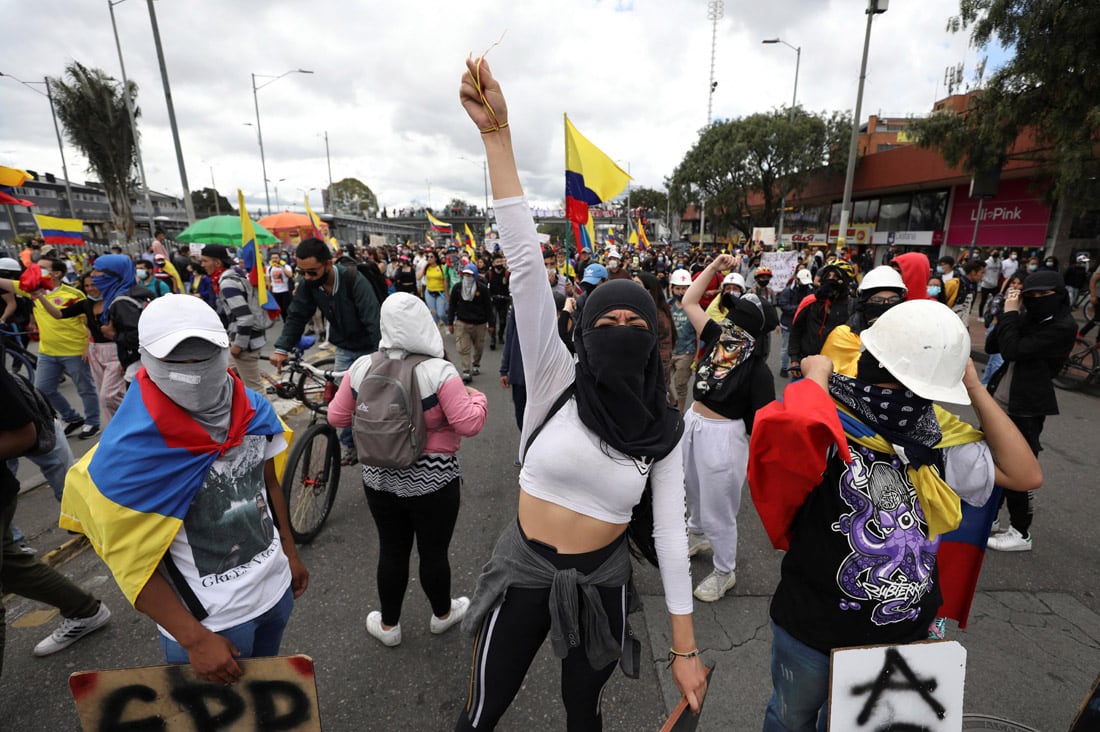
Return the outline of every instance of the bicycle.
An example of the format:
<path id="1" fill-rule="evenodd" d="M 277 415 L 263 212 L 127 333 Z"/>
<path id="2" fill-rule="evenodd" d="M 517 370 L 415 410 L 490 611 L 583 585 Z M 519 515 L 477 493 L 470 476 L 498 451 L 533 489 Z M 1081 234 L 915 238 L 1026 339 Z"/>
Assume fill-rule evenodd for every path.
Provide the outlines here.
<path id="1" fill-rule="evenodd" d="M 1100 342 L 1091 344 L 1085 339 L 1078 337 L 1070 353 L 1057 376 L 1053 380 L 1055 386 L 1067 390 L 1078 390 L 1086 385 L 1100 381 Z"/>
<path id="2" fill-rule="evenodd" d="M 327 413 L 327 405 L 334 397 L 339 380 L 345 373 L 323 368 L 334 364 L 334 358 L 320 359 L 315 365 L 303 361 L 304 352 L 316 341 L 314 337 L 305 337 L 293 350 L 283 369 L 287 374 L 285 380 L 279 381 L 267 374 L 262 375 L 274 388 L 274 393 L 283 398 L 297 398 L 311 411 L 310 422 L 303 432 L 295 435 L 284 469 L 282 483 L 287 502 L 291 532 L 297 544 L 308 544 L 319 534 L 333 506 L 340 479 L 341 447 L 336 429 L 318 418 Z"/>
<path id="3" fill-rule="evenodd" d="M 20 337 L 28 334 L 20 331 L 13 325 L 0 324 L 0 350 L 3 354 L 3 368 L 10 373 L 24 376 L 33 383 L 35 379 L 37 364 L 37 356 L 25 348 Z"/>

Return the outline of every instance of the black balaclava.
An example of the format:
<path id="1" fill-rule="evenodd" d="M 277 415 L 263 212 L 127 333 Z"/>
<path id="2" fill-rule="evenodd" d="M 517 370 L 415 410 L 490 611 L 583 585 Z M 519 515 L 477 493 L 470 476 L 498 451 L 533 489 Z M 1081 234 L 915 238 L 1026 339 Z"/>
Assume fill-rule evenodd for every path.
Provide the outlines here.
<path id="1" fill-rule="evenodd" d="M 643 287 L 630 280 L 612 280 L 603 284 L 588 295 L 574 339 L 577 358 L 575 381 L 575 389 L 578 412 L 582 422 L 610 447 L 634 458 L 662 459 L 676 446 L 683 429 L 683 423 L 678 411 L 669 407 L 657 340 L 657 311 L 653 299 Z M 649 329 L 626 326 L 595 327 L 596 321 L 611 310 L 628 309 L 642 317 Z"/>
<path id="2" fill-rule="evenodd" d="M 1028 275 L 1025 280 L 1022 294 L 1026 296 L 1028 292 L 1051 290 L 1055 294 L 1039 297 L 1024 297 L 1024 321 L 1030 324 L 1037 324 L 1051 317 L 1070 311 L 1070 305 L 1067 291 L 1062 277 L 1059 273 L 1051 271 L 1040 271 Z"/>
<path id="3" fill-rule="evenodd" d="M 857 379 L 868 384 L 900 383 L 898 379 L 880 364 L 877 358 L 869 350 L 864 350 L 860 355 L 857 364 Z"/>

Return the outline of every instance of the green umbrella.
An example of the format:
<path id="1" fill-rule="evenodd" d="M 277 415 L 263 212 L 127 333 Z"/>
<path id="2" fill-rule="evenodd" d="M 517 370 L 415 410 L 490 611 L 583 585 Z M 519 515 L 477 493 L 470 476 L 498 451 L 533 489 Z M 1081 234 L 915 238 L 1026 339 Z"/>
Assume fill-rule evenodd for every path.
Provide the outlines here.
<path id="1" fill-rule="evenodd" d="M 240 217 L 235 215 L 211 216 L 196 222 L 174 237 L 176 241 L 187 243 L 196 243 L 219 244 L 239 247 L 242 243 L 242 238 Z M 279 239 L 258 223 L 253 222 L 257 243 L 263 245 L 271 245 L 281 243 Z"/>

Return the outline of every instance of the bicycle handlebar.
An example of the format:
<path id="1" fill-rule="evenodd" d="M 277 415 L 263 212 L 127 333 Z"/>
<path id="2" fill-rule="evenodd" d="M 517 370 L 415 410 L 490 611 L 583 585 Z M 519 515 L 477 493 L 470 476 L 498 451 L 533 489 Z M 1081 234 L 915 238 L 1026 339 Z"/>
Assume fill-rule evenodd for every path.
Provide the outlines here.
<path id="1" fill-rule="evenodd" d="M 307 370 L 315 375 L 330 381 L 337 381 L 347 374 L 347 370 L 340 371 L 320 369 L 304 361 L 302 361 L 297 365 Z"/>

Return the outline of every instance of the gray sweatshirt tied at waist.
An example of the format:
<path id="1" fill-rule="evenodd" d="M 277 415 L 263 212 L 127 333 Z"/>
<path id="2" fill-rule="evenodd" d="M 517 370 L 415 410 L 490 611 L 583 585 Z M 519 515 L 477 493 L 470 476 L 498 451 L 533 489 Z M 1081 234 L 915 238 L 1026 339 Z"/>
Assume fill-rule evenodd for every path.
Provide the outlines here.
<path id="1" fill-rule="evenodd" d="M 631 581 L 632 569 L 626 540 L 622 541 L 605 562 L 590 574 L 585 575 L 572 568 L 560 570 L 529 547 L 516 520 L 505 528 L 479 578 L 471 605 L 462 623 L 463 632 L 475 635 L 486 616 L 502 604 L 508 587 L 532 589 L 549 588 L 550 636 L 553 653 L 563 660 L 572 649 L 579 646 L 583 634 L 584 651 L 591 666 L 598 670 L 619 659 L 627 677 L 638 678 L 637 653 L 629 652 L 612 633 L 597 587 L 616 587 L 626 585 Z M 637 642 L 627 623 L 624 635 L 631 649 Z M 578 590 L 584 594 L 583 615 L 580 607 Z"/>

